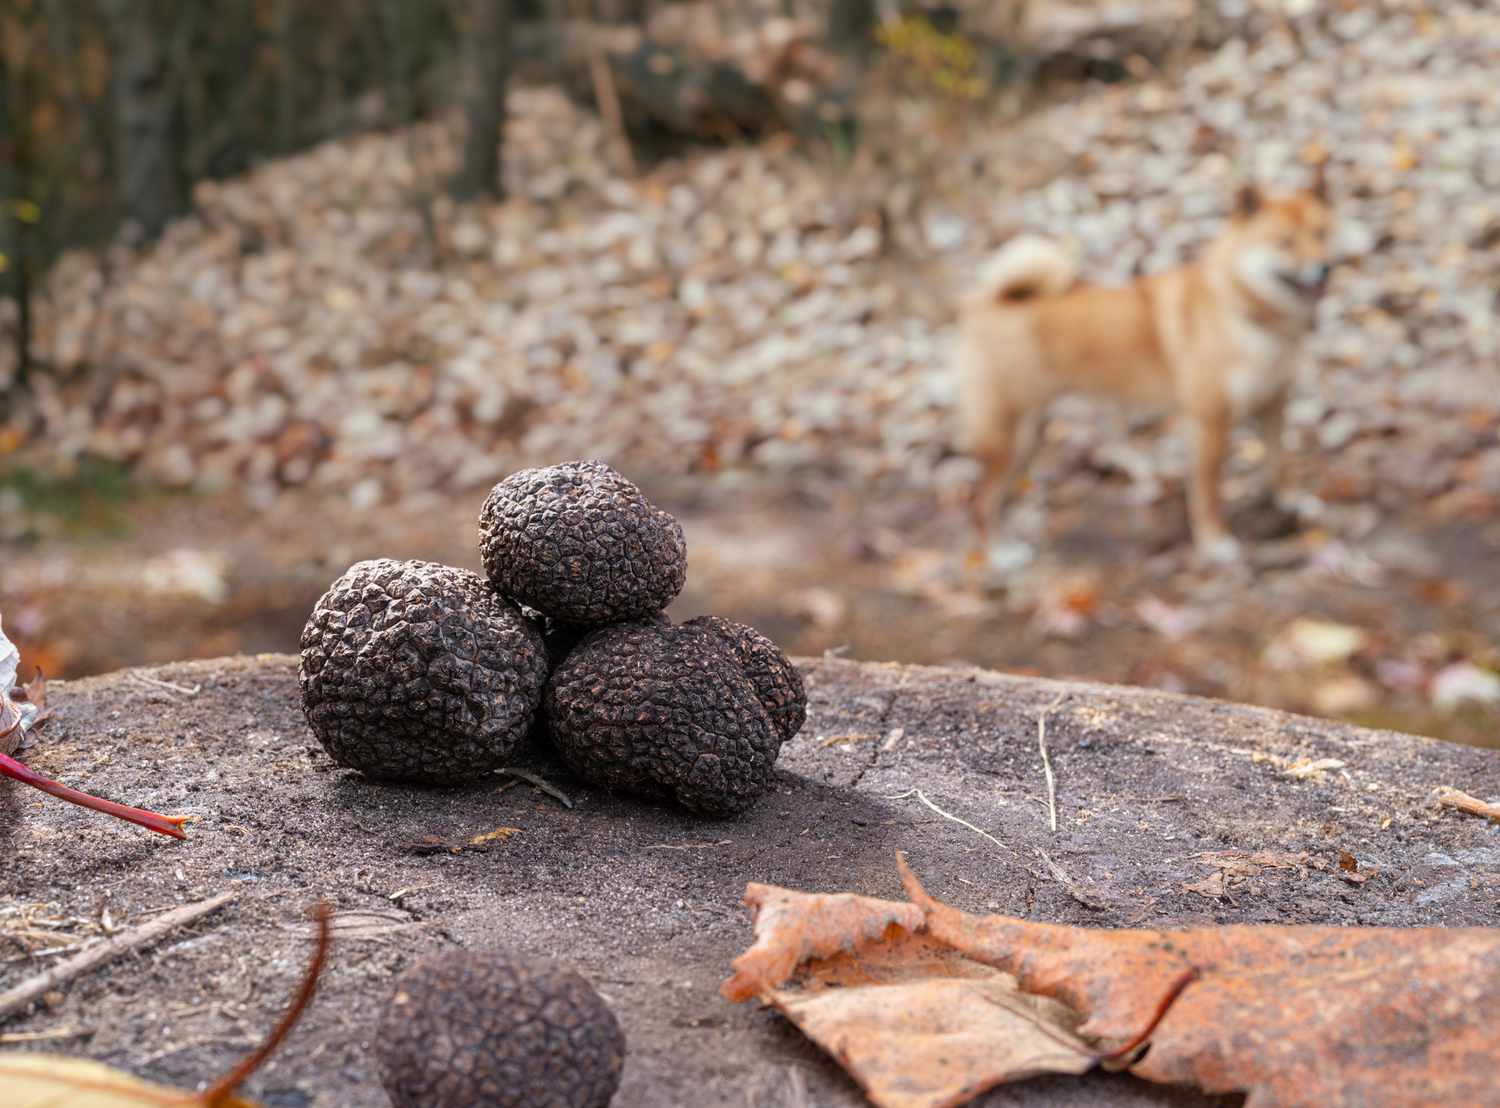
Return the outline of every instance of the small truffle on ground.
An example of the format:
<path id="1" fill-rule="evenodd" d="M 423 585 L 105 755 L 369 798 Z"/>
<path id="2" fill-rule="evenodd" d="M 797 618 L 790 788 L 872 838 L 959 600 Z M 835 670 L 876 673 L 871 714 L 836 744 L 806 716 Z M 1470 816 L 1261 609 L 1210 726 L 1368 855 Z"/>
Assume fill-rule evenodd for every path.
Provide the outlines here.
<path id="1" fill-rule="evenodd" d="M 583 461 L 516 472 L 494 486 L 478 517 L 482 560 L 490 581 L 499 592 L 561 623 L 600 624 L 643 617 L 666 607 L 682 588 L 686 573 L 686 544 L 681 527 L 671 515 L 651 505 L 637 487 L 603 462 Z"/>
<path id="2" fill-rule="evenodd" d="M 531 965 L 500 955 L 456 950 L 428 956 L 398 977 L 392 997 L 380 1025 L 377 1050 L 383 1084 L 397 1108 L 603 1108 L 610 1103 L 622 1075 L 626 1042 L 615 1016 L 589 984 L 575 973 L 550 965 Z"/>
<path id="3" fill-rule="evenodd" d="M 356 563 L 318 601 L 301 637 L 301 686 L 304 709 L 311 729 L 335 761 L 374 778 L 437 783 L 462 782 L 501 767 L 519 746 L 536 714 L 549 668 L 540 633 L 475 573 L 429 562 L 381 559 Z"/>
<path id="4" fill-rule="evenodd" d="M 636 622 L 597 629 L 575 646 L 550 679 L 543 706 L 551 739 L 572 770 L 589 783 L 657 799 L 670 799 L 699 814 L 725 817 L 745 810 L 770 787 L 772 770 L 793 711 L 785 704 L 776 709 L 781 721 L 776 723 L 739 656 L 732 636 L 694 622 L 675 626 L 659 622 Z"/>

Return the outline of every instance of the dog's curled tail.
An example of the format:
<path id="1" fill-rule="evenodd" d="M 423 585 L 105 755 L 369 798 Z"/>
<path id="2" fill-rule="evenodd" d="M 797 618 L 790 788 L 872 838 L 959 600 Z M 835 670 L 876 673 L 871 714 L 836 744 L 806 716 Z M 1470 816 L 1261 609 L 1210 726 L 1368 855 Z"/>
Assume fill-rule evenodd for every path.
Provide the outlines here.
<path id="1" fill-rule="evenodd" d="M 1058 243 L 1039 235 L 1025 234 L 1010 240 L 986 264 L 981 272 L 975 298 L 985 304 L 1022 301 L 1041 296 L 1059 294 L 1071 288 L 1077 279 L 1076 263 Z"/>

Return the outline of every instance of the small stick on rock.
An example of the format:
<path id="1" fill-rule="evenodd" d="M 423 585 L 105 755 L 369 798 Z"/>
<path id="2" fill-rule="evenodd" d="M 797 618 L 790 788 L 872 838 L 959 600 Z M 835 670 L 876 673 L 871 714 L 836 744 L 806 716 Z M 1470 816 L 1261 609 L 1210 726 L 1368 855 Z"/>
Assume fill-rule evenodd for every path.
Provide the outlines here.
<path id="1" fill-rule="evenodd" d="M 1009 850 L 1014 854 L 1014 850 L 992 835 L 971 823 L 942 809 L 928 799 L 919 788 L 912 791 L 920 802 L 943 818 L 958 824 L 974 832 L 1000 847 Z"/>
<path id="2" fill-rule="evenodd" d="M 92 1036 L 95 1030 L 90 1027 L 76 1026 L 74 1027 L 59 1027 L 35 1031 L 0 1034 L 0 1045 L 71 1039 Z"/>
<path id="3" fill-rule="evenodd" d="M 717 842 L 686 843 L 680 844 L 653 844 L 646 847 L 646 849 L 657 850 L 688 850 L 711 849 L 731 844 L 732 840 L 722 840 Z"/>
<path id="4" fill-rule="evenodd" d="M 103 965 L 126 951 L 149 944 L 172 930 L 205 916 L 237 898 L 238 893 L 230 891 L 197 903 L 181 906 L 86 949 L 74 957 L 0 994 L 0 1022 L 8 1018 L 59 985 Z"/>
<path id="5" fill-rule="evenodd" d="M 1041 712 L 1038 718 L 1038 744 L 1046 781 L 1050 831 L 1055 833 L 1058 829 L 1056 802 L 1056 783 L 1046 744 L 1046 724 L 1048 715 L 1062 703 L 1067 694 L 1063 691 Z"/>
<path id="6" fill-rule="evenodd" d="M 1108 910 L 1114 907 L 1104 896 L 1084 883 L 1073 878 L 1055 861 L 1045 851 L 1038 849 L 1037 853 L 1054 879 L 1063 887 L 1074 900 L 1088 908 L 1099 911 Z"/>
<path id="7" fill-rule="evenodd" d="M 574 805 L 570 798 L 557 788 L 539 776 L 528 771 L 504 766 L 499 772 L 506 775 L 523 780 L 539 790 L 553 797 L 562 803 L 567 809 L 572 809 Z"/>
<path id="8" fill-rule="evenodd" d="M 1452 787 L 1439 787 L 1432 795 L 1431 800 L 1437 807 L 1447 807 L 1500 822 L 1500 804 L 1488 803 Z"/>
<path id="9" fill-rule="evenodd" d="M 145 685 L 191 698 L 199 694 L 202 690 L 202 684 L 197 684 L 190 687 L 152 677 L 138 670 L 129 670 L 126 675 L 131 679 Z"/>

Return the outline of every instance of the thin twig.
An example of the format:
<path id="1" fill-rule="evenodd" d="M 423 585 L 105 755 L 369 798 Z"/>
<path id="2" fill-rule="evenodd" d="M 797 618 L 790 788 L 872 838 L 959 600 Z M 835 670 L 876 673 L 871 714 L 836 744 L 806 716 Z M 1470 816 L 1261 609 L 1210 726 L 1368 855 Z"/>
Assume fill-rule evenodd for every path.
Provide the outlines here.
<path id="1" fill-rule="evenodd" d="M 70 944 L 62 946 L 30 951 L 25 954 L 0 960 L 0 964 L 11 964 L 76 952 L 86 948 L 88 944 Z"/>
<path id="2" fill-rule="evenodd" d="M 1082 883 L 1068 875 L 1066 871 L 1044 851 L 1038 848 L 1036 852 L 1048 869 L 1052 877 L 1079 903 L 1091 909 L 1101 911 L 1110 910 L 1113 906 L 1102 894 L 1086 887 Z"/>
<path id="3" fill-rule="evenodd" d="M 130 670 L 127 674 L 131 679 L 156 688 L 176 693 L 189 698 L 194 697 L 202 691 L 202 685 L 199 684 L 189 687 L 155 678 L 137 670 Z"/>
<path id="4" fill-rule="evenodd" d="M 1067 694 L 1063 691 L 1042 711 L 1038 718 L 1038 744 L 1047 786 L 1047 799 L 1050 830 L 1055 833 L 1058 829 L 1056 802 L 1056 783 L 1046 744 L 1046 726 L 1048 714 L 1062 703 Z"/>
<path id="5" fill-rule="evenodd" d="M 194 904 L 184 905 L 86 949 L 76 956 L 0 994 L 0 1021 L 4 1020 L 61 984 L 103 965 L 126 951 L 148 944 L 176 928 L 199 919 L 236 899 L 239 893 L 231 891 Z"/>
<path id="6" fill-rule="evenodd" d="M 539 776 L 526 770 L 504 766 L 499 772 L 503 774 L 523 780 L 539 790 L 555 798 L 567 808 L 571 810 L 574 806 L 573 801 L 560 790 Z"/>
<path id="7" fill-rule="evenodd" d="M 1500 822 L 1500 804 L 1488 803 L 1452 787 L 1440 787 L 1433 793 L 1432 802 L 1440 807 L 1447 807 Z"/>
<path id="8" fill-rule="evenodd" d="M 645 849 L 668 850 L 687 850 L 710 849 L 720 847 L 731 844 L 732 840 L 724 840 L 716 842 L 673 844 L 651 844 Z"/>
<path id="9" fill-rule="evenodd" d="M 1014 854 L 1014 850 L 987 832 L 971 823 L 940 808 L 927 798 L 920 789 L 915 789 L 914 794 L 918 800 L 941 817 L 963 826 L 1002 848 L 1010 851 Z"/>
<path id="10" fill-rule="evenodd" d="M 76 1026 L 74 1027 L 61 1027 L 35 1031 L 0 1034 L 0 1045 L 87 1037 L 93 1035 L 95 1028 Z"/>

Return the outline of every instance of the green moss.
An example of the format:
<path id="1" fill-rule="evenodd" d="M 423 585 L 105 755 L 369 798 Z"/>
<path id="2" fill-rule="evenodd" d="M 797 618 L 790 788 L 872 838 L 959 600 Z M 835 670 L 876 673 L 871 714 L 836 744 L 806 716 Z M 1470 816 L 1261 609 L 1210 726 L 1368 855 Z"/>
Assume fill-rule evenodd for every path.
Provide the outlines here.
<path id="1" fill-rule="evenodd" d="M 1493 708 L 1474 704 L 1467 704 L 1450 713 L 1442 713 L 1426 708 L 1376 708 L 1349 714 L 1345 719 L 1358 726 L 1372 729 L 1389 730 L 1425 736 L 1465 745 L 1500 748 L 1500 713 Z"/>
<path id="2" fill-rule="evenodd" d="M 0 521 L 0 535 L 32 539 L 56 537 L 76 542 L 117 540 L 133 533 L 136 510 L 174 495 L 161 488 L 141 481 L 124 465 L 110 460 L 86 456 L 75 461 L 34 464 L 15 462 L 0 465 L 0 512 L 8 517 Z"/>

